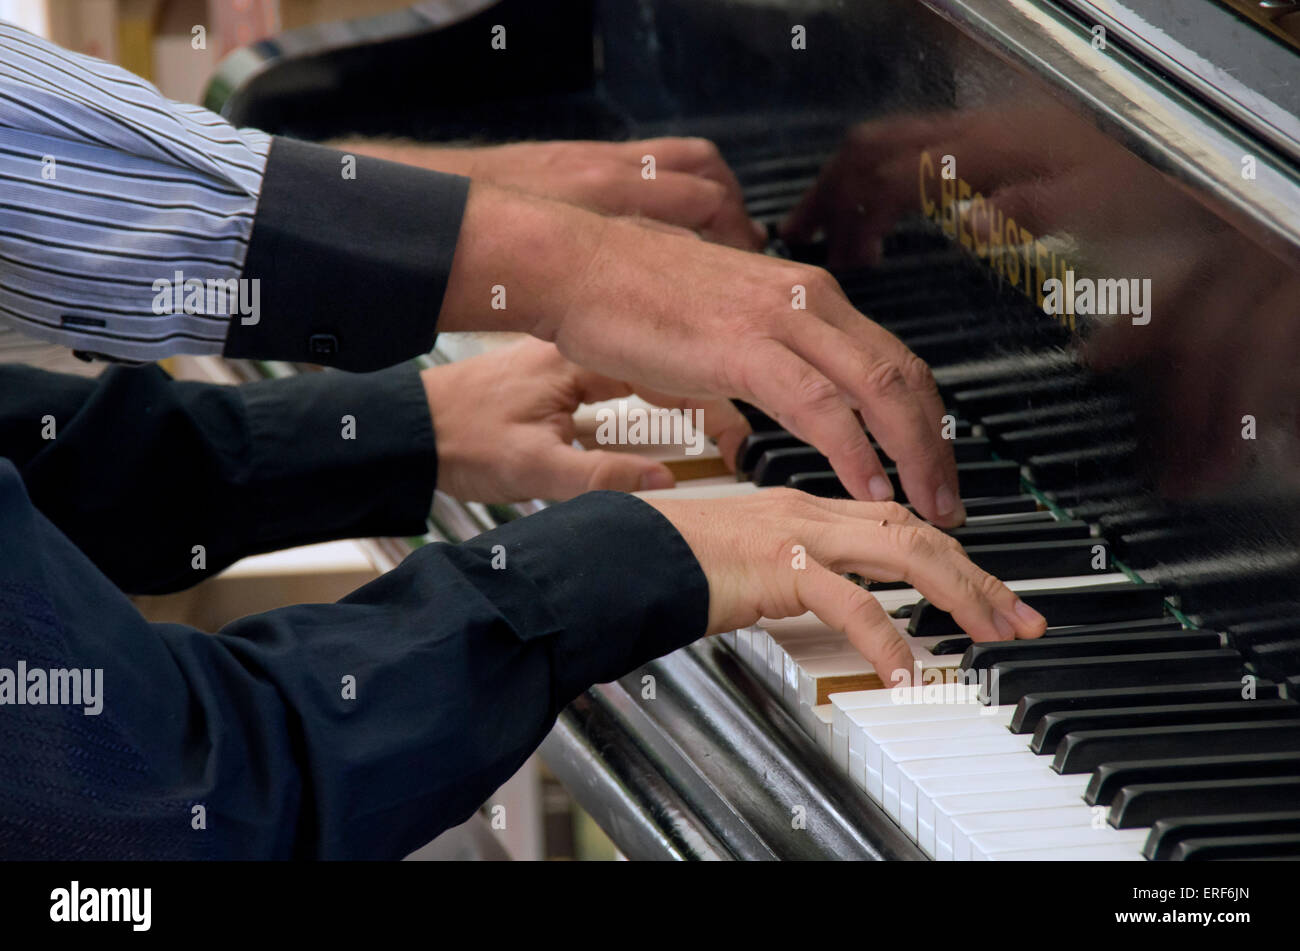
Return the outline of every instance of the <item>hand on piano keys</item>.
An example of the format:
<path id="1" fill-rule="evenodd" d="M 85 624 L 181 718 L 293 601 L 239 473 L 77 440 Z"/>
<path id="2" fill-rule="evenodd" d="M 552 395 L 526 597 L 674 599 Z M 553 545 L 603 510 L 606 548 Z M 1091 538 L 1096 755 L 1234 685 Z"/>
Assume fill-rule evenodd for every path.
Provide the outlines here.
<path id="1" fill-rule="evenodd" d="M 824 269 L 657 231 L 574 207 L 476 183 L 471 190 L 440 318 L 441 330 L 520 331 L 557 343 L 561 354 L 590 370 L 685 397 L 741 399 L 761 408 L 824 454 L 852 498 L 890 501 L 895 491 L 867 433 L 896 464 L 900 487 L 922 516 L 948 528 L 965 521 L 953 448 L 943 436 L 945 411 L 930 368 L 895 336 L 856 310 L 834 278 Z M 510 296 L 489 308 L 494 286 Z"/>
<path id="2" fill-rule="evenodd" d="M 846 637 L 874 665 L 887 687 L 911 683 L 915 656 L 875 596 L 841 575 L 851 572 L 876 581 L 906 581 L 936 607 L 947 612 L 975 642 L 1040 637 L 1046 628 L 1045 618 L 1021 601 L 1007 586 L 971 563 L 956 540 L 917 518 L 901 505 L 816 498 L 793 490 L 773 489 L 737 497 L 700 500 L 657 498 L 647 500 L 678 529 L 697 558 L 710 586 L 708 634 L 721 633 L 752 625 L 762 617 L 781 619 L 811 612 Z"/>
<path id="3" fill-rule="evenodd" d="M 576 448 L 574 413 L 580 405 L 630 396 L 635 391 L 631 385 L 584 370 L 562 357 L 554 345 L 531 338 L 477 356 L 423 370 L 421 377 L 435 427 L 438 456 L 438 489 L 458 499 L 493 504 L 541 498 L 559 501 L 593 490 L 637 491 L 672 487 L 676 479 L 664 461 L 631 452 Z M 639 390 L 658 406 L 692 411 L 701 424 L 697 439 L 713 438 L 721 451 L 721 460 L 733 466 L 738 446 L 751 431 L 743 415 L 728 400 L 690 400 Z"/>

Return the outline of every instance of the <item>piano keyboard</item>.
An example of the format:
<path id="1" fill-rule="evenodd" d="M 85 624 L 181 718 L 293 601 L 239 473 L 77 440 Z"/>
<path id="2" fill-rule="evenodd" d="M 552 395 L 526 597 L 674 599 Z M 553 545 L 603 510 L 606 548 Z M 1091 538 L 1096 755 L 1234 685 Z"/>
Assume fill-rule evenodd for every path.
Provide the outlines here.
<path id="1" fill-rule="evenodd" d="M 1290 603 L 1268 603 L 1269 579 L 1256 563 L 1234 566 L 1230 553 L 1207 565 L 1219 598 L 1186 583 L 1178 561 L 1212 533 L 1188 512 L 1155 499 L 1137 462 L 1134 415 L 1111 383 L 1090 377 L 1070 356 L 1068 332 L 1021 301 L 1000 293 L 940 239 L 909 225 L 887 240 L 881 268 L 838 276 L 850 299 L 930 363 L 955 424 L 954 443 L 968 524 L 954 532 L 973 561 L 1005 581 L 1048 617 L 1050 629 L 1042 640 L 972 645 L 946 616 L 904 585 L 870 586 L 911 648 L 928 686 L 891 689 L 843 636 L 811 616 L 762 622 L 720 638 L 791 713 L 824 752 L 828 766 L 846 774 L 931 858 L 941 860 L 1125 860 L 1300 855 L 1300 625 Z M 696 479 L 643 496 L 711 498 L 786 486 L 826 496 L 848 497 L 823 456 L 752 407 L 743 407 L 755 430 L 735 458 L 738 477 Z M 735 163 L 742 182 L 752 181 L 747 165 Z M 754 212 L 772 214 L 766 200 Z"/>

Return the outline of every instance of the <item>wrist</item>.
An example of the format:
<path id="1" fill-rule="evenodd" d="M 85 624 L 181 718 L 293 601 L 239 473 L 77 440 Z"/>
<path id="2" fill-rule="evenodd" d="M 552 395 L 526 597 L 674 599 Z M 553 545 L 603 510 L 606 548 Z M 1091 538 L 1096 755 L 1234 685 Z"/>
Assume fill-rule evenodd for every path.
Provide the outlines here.
<path id="1" fill-rule="evenodd" d="M 472 182 L 439 323 L 441 331 L 513 331 L 553 340 L 564 317 L 590 279 L 607 223 L 602 216 L 556 201 L 534 197 L 479 181 Z"/>

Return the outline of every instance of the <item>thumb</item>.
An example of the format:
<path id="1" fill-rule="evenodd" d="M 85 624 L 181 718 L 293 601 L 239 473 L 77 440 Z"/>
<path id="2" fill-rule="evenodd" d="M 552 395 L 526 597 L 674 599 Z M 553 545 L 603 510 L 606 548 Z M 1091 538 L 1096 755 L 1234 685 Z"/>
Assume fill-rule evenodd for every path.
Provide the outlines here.
<path id="1" fill-rule="evenodd" d="M 670 471 L 662 463 L 630 453 L 579 449 L 572 446 L 557 446 L 547 458 L 542 475 L 547 489 L 543 496 L 561 501 L 585 492 L 602 489 L 627 492 L 674 487 L 675 481 Z"/>

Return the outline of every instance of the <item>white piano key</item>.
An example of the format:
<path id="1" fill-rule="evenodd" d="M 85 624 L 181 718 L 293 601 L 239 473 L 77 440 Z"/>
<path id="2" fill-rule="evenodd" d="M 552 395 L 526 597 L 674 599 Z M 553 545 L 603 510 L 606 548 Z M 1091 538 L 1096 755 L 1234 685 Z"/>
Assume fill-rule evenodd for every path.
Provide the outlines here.
<path id="1" fill-rule="evenodd" d="M 688 480 L 679 485 L 669 489 L 645 490 L 632 493 L 643 499 L 706 499 L 727 498 L 747 495 L 762 490 L 752 482 L 737 482 L 732 476 L 717 476 L 713 477 Z"/>
<path id="2" fill-rule="evenodd" d="M 970 841 L 972 837 L 987 833 L 1031 829 L 1056 828 L 1074 825 L 1082 819 L 1077 804 L 1062 807 L 1040 808 L 1018 808 L 1012 811 L 984 813 L 951 816 L 951 849 L 946 848 L 941 843 L 935 857 L 940 860 L 970 861 Z"/>
<path id="3" fill-rule="evenodd" d="M 751 653 L 752 638 L 754 630 L 753 626 L 736 630 L 736 652 L 739 660 L 747 666 L 752 666 Z"/>
<path id="4" fill-rule="evenodd" d="M 883 799 L 883 793 L 879 791 L 884 783 L 885 750 L 907 741 L 940 740 L 951 738 L 980 738 L 1013 736 L 1005 729 L 1015 708 L 1009 707 L 990 708 L 979 705 L 969 705 L 962 709 L 953 706 L 949 717 L 865 724 L 861 727 L 864 735 L 862 746 L 867 791 Z M 984 715 L 987 710 L 993 710 L 993 715 Z"/>
<path id="5" fill-rule="evenodd" d="M 1021 751 L 1028 753 L 1025 738 L 1005 732 L 1001 735 L 950 739 L 911 740 L 882 744 L 882 770 L 883 792 L 881 800 L 885 810 L 900 822 L 900 765 L 923 760 L 948 761 L 961 758 L 1014 753 Z M 915 811 L 915 787 L 911 786 L 909 806 L 914 817 Z"/>
<path id="6" fill-rule="evenodd" d="M 934 854 L 936 848 L 934 838 L 934 800 L 943 796 L 982 792 L 1010 793 L 1024 790 L 1059 787 L 1064 784 L 1073 784 L 1078 777 L 1061 775 L 1035 767 L 1011 772 L 974 775 L 928 777 L 917 781 L 916 806 L 917 843 L 929 854 Z"/>
<path id="7" fill-rule="evenodd" d="M 1054 848 L 1050 847 L 1015 851 L 999 852 L 992 855 L 975 854 L 971 857 L 975 860 L 1021 861 L 1145 861 L 1145 857 L 1141 854 L 1141 839 L 1134 843 L 1126 842 L 1079 846 L 1068 849 Z"/>
<path id="8" fill-rule="evenodd" d="M 900 802 L 900 815 L 906 816 L 912 836 L 916 837 L 915 826 L 917 811 L 917 783 L 930 777 L 1011 773 L 1040 767 L 1040 759 L 1028 749 L 1027 742 L 1015 751 L 985 755 L 971 755 L 966 752 L 958 752 L 949 757 L 916 760 L 899 764 L 898 795 Z"/>
<path id="9" fill-rule="evenodd" d="M 971 839 L 971 856 L 973 860 L 1001 858 L 1000 853 L 1020 853 L 1028 850 L 1062 853 L 1066 858 L 1083 857 L 1081 853 L 1098 848 L 1109 848 L 1121 853 L 1127 848 L 1137 855 L 1149 833 L 1149 829 L 1133 829 L 1119 830 L 1108 826 L 1098 827 L 1086 825 L 1064 828 L 1036 829 L 991 833 L 976 836 Z"/>
<path id="10" fill-rule="evenodd" d="M 961 794 L 937 799 L 934 804 L 934 854 L 952 856 L 955 852 L 953 841 L 954 821 L 956 817 L 1008 811 L 1021 812 L 1043 808 L 1078 808 L 1085 805 L 1081 799 L 1088 777 L 1072 777 L 1077 781 L 1071 785 L 1009 792 Z"/>
<path id="11" fill-rule="evenodd" d="M 847 762 L 850 733 L 870 725 L 931 720 L 947 720 L 976 715 L 981 711 L 992 709 L 976 703 L 908 703 L 848 708 L 837 705 L 835 699 L 846 695 L 836 694 L 831 697 L 833 710 L 832 723 L 833 747 L 833 757 L 838 765 L 845 767 Z M 888 691 L 875 691 L 874 693 L 888 693 Z"/>
<path id="12" fill-rule="evenodd" d="M 823 704 L 811 708 L 811 712 L 817 723 L 815 738 L 820 748 L 829 755 L 831 751 L 831 704 Z"/>

